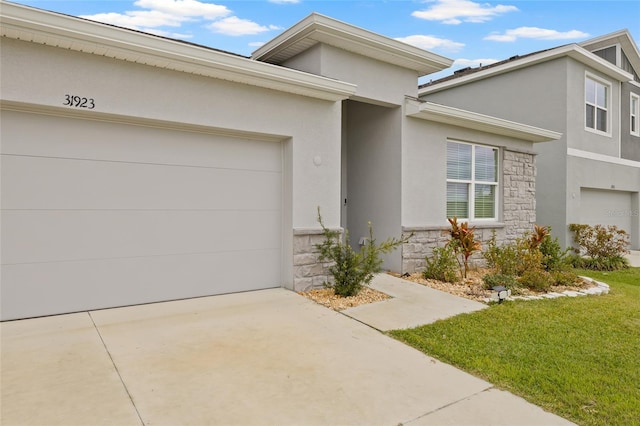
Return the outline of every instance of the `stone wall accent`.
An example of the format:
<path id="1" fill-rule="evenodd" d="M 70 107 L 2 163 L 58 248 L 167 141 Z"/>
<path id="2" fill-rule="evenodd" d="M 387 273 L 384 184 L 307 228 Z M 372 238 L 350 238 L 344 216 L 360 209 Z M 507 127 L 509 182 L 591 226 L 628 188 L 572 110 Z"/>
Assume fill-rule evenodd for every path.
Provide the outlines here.
<path id="1" fill-rule="evenodd" d="M 314 229 L 299 229 L 294 230 L 293 241 L 293 263 L 294 291 L 307 291 L 313 288 L 322 288 L 326 282 L 331 282 L 332 278 L 327 270 L 331 263 L 318 261 L 319 252 L 316 246 L 324 241 L 324 236 L 322 230 Z M 342 234 L 343 229 L 335 229 Z"/>
<path id="2" fill-rule="evenodd" d="M 449 227 L 426 227 L 422 228 L 416 227 L 403 227 L 403 238 L 408 238 L 408 242 L 402 245 L 402 273 L 412 273 L 421 271 L 426 267 L 425 257 L 431 256 L 433 248 L 438 247 L 443 247 L 450 238 L 448 233 Z M 500 223 L 489 225 L 476 226 L 475 235 L 478 240 L 482 242 L 483 249 L 492 238 L 494 231 L 496 236 L 496 242 L 500 245 L 506 241 L 505 235 L 506 235 L 504 224 Z M 480 253 L 476 253 L 470 259 L 471 265 L 481 265 L 484 261 Z"/>
<path id="3" fill-rule="evenodd" d="M 535 182 L 536 173 L 535 162 L 535 155 L 531 153 L 509 151 L 505 150 L 502 163 L 503 175 L 503 221 L 506 227 L 507 235 L 507 240 L 512 241 L 526 232 L 531 232 L 536 221 Z"/>
<path id="4" fill-rule="evenodd" d="M 501 221 L 497 223 L 475 224 L 476 228 L 475 235 L 485 248 L 495 231 L 497 244 L 510 243 L 527 232 L 531 232 L 536 219 L 535 206 L 535 154 L 531 153 L 505 150 L 502 163 L 502 184 L 503 189 Z M 426 265 L 425 258 L 431 255 L 433 247 L 442 247 L 449 239 L 448 226 L 440 227 L 403 227 L 403 238 L 411 237 L 402 247 L 402 273 L 410 273 L 422 271 Z M 483 264 L 483 259 L 480 254 L 475 254 L 471 259 L 472 264 Z"/>

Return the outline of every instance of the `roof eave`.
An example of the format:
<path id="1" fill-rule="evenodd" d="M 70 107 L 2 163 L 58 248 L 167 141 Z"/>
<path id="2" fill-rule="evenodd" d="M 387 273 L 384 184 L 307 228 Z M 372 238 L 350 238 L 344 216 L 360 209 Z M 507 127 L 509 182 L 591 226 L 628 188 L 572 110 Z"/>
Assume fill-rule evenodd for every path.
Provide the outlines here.
<path id="1" fill-rule="evenodd" d="M 466 84 L 538 64 L 564 57 L 569 57 L 619 81 L 629 81 L 634 78 L 631 74 L 621 69 L 581 47 L 575 44 L 563 46 L 509 62 L 501 65 L 447 81 L 429 86 L 419 89 L 419 96 L 426 95 Z"/>
<path id="2" fill-rule="evenodd" d="M 331 101 L 337 101 L 349 98 L 356 90 L 356 86 L 352 84 L 260 62 L 219 51 L 166 39 L 143 33 L 61 14 L 36 9 L 21 5 L 3 2 L 0 12 L 0 36 L 47 45 L 183 72 L 296 94 Z"/>
<path id="3" fill-rule="evenodd" d="M 453 64 L 453 60 L 410 45 L 342 22 L 317 13 L 313 13 L 255 51 L 252 55 L 252 59 L 276 64 L 280 64 L 316 44 L 323 43 L 330 45 L 368 57 L 414 70 L 421 76 L 444 70 Z"/>
<path id="4" fill-rule="evenodd" d="M 562 133 L 557 132 L 499 118 L 429 102 L 423 102 L 411 99 L 407 99 L 405 105 L 405 113 L 408 117 L 412 117 L 434 122 L 442 123 L 498 135 L 515 138 L 535 143 L 557 140 L 562 137 Z"/>

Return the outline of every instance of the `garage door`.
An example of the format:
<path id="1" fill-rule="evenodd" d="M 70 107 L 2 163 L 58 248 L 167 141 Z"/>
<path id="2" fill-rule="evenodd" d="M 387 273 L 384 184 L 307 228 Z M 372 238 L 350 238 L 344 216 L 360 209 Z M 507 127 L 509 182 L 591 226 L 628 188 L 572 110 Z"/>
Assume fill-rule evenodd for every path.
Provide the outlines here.
<path id="1" fill-rule="evenodd" d="M 591 189 L 581 188 L 581 200 L 580 211 L 581 223 L 592 225 L 614 225 L 630 234 L 631 234 L 633 216 L 631 206 L 631 193 L 622 191 Z"/>
<path id="2" fill-rule="evenodd" d="M 20 318 L 267 288 L 281 286 L 282 196 L 282 148 L 279 142 L 247 139 L 203 133 L 9 111 L 2 111 L 1 197 L 2 319 Z"/>

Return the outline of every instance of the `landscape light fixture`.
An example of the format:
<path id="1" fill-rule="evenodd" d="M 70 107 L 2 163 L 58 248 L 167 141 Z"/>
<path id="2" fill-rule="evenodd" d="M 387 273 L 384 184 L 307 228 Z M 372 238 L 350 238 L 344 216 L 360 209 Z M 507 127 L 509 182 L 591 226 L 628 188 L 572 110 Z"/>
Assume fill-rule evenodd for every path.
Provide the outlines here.
<path id="1" fill-rule="evenodd" d="M 506 288 L 507 287 L 501 286 L 495 286 L 493 287 L 492 288 L 493 292 L 491 296 L 492 301 L 493 300 L 498 301 L 498 303 L 502 303 L 505 300 L 511 295 L 511 291 Z"/>

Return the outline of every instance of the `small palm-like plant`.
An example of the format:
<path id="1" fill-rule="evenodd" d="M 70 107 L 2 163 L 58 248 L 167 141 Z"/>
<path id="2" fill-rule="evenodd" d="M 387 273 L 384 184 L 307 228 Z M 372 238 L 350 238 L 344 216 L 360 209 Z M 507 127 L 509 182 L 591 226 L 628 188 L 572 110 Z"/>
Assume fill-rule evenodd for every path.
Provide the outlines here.
<path id="1" fill-rule="evenodd" d="M 546 238 L 546 237 L 550 235 L 550 231 L 548 227 L 544 226 L 540 226 L 534 223 L 534 230 L 532 234 L 530 234 L 529 239 L 530 248 L 533 250 L 538 249 L 543 242 Z"/>
<path id="2" fill-rule="evenodd" d="M 449 232 L 451 239 L 447 244 L 451 246 L 458 260 L 463 278 L 467 278 L 469 257 L 474 253 L 481 250 L 481 242 L 476 240 L 474 235 L 475 227 L 469 228 L 468 222 L 458 223 L 455 216 L 452 218 L 448 218 L 451 228 Z M 462 263 L 459 259 L 458 256 L 462 256 Z"/>

